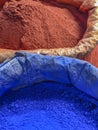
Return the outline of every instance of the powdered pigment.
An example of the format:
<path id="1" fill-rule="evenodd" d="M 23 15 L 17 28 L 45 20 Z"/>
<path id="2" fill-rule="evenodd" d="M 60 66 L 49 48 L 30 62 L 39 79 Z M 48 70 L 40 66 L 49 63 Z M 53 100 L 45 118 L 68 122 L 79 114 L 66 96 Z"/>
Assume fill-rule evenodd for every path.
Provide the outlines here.
<path id="1" fill-rule="evenodd" d="M 66 5 L 56 5 L 55 7 L 55 2 L 53 3 L 45 2 L 30 0 L 11 0 L 13 1 L 6 2 L 0 12 L 0 48 L 19 49 L 28 49 L 47 48 L 52 48 L 67 47 L 71 47 L 75 46 L 82 37 L 84 33 L 86 27 L 86 23 L 87 17 L 86 15 L 80 12 L 76 8 Z"/>

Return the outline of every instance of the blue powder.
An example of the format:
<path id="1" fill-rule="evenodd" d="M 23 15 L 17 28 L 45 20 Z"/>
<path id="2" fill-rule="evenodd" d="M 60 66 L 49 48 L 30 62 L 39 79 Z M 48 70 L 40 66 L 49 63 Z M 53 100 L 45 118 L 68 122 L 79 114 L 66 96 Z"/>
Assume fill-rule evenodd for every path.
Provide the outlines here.
<path id="1" fill-rule="evenodd" d="M 52 82 L 42 82 L 44 83 L 36 84 L 33 86 L 21 89 L 17 91 L 13 91 L 11 90 L 4 95 L 0 98 L 0 130 L 98 130 L 98 106 L 94 103 L 90 102 L 89 97 L 89 96 L 73 87 L 68 85 L 66 86 L 62 84 Z"/>

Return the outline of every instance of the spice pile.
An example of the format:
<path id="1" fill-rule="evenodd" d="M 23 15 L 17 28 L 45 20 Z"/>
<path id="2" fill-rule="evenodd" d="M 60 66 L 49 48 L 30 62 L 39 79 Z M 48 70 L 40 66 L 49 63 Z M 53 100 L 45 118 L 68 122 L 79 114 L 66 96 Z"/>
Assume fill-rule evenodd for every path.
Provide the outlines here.
<path id="1" fill-rule="evenodd" d="M 29 49 L 48 48 L 70 47 L 72 47 L 76 45 L 82 37 L 84 33 L 86 26 L 87 16 L 84 14 L 80 12 L 76 8 L 66 5 L 55 5 L 56 3 L 36 1 L 32 0 L 26 0 L 28 1 L 23 0 L 17 1 L 18 0 L 13 0 L 5 3 L 3 7 L 0 12 L 0 48 L 15 49 L 24 49 L 28 50 Z"/>
<path id="2" fill-rule="evenodd" d="M 65 4 L 57 4 L 57 2 L 55 2 L 47 0 L 37 1 L 39 0 L 26 0 L 28 1 L 22 0 L 0 0 L 0 48 L 8 49 L 21 50 L 27 50 L 31 49 L 31 50 L 35 49 L 44 48 L 56 48 L 73 47 L 78 44 L 79 40 L 83 38 L 82 37 L 84 33 L 86 28 L 87 18 L 87 14 L 81 12 L 77 9 L 71 6 L 69 6 Z M 87 60 L 88 61 L 97 67 L 98 67 L 97 53 L 98 47 L 98 45 L 92 52 L 83 58 L 83 60 Z M 12 57 L 12 53 L 11 56 L 9 57 Z"/>

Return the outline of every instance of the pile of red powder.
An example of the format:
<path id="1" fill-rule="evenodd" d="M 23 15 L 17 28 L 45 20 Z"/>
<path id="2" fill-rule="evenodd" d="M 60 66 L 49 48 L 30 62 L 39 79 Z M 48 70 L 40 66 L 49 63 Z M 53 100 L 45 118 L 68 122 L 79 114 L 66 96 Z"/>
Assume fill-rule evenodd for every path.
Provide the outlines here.
<path id="1" fill-rule="evenodd" d="M 0 48 L 19 49 L 28 49 L 47 48 L 51 48 L 68 47 L 72 47 L 76 45 L 82 37 L 86 28 L 86 26 L 87 16 L 84 14 L 80 12 L 76 8 L 66 5 L 55 5 L 56 3 L 45 2 L 30 0 L 12 0 L 10 1 L 5 3 L 3 7 L 0 12 Z"/>
<path id="2" fill-rule="evenodd" d="M 58 4 L 52 0 L 41 0 L 43 1 L 37 0 L 2 0 L 3 5 L 5 6 L 0 6 L 0 48 L 15 49 L 31 49 L 46 48 L 73 47 L 78 44 L 79 41 L 82 37 L 85 31 L 86 27 L 87 19 L 87 15 L 81 12 L 77 9 L 71 6 Z M 98 61 L 97 57 L 98 53 L 98 45 L 92 52 L 85 57 L 84 56 L 84 60 L 86 60 L 90 62 L 94 65 L 98 67 Z"/>

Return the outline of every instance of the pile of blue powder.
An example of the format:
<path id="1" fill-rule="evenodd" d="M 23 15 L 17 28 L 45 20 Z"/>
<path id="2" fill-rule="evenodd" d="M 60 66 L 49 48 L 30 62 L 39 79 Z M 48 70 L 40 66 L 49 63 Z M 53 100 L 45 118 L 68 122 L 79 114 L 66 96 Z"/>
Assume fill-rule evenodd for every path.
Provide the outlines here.
<path id="1" fill-rule="evenodd" d="M 91 102 L 93 101 L 91 97 L 71 86 L 52 82 L 41 82 L 43 83 L 36 84 L 32 86 L 28 86 L 28 87 L 17 90 L 10 90 L 3 95 L 0 99 L 0 130 L 98 130 L 98 106 L 95 102 Z"/>

